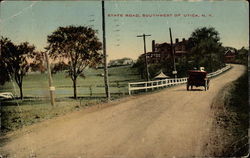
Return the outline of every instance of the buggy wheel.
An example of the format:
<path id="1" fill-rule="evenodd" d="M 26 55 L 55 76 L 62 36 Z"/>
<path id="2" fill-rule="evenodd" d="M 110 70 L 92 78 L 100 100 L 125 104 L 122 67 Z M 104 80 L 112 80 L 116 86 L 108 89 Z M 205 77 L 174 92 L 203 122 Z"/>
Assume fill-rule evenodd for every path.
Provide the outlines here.
<path id="1" fill-rule="evenodd" d="M 205 83 L 205 85 L 204 88 L 205 86 L 205 91 L 209 90 L 208 89 L 208 81 L 206 79 Z"/>

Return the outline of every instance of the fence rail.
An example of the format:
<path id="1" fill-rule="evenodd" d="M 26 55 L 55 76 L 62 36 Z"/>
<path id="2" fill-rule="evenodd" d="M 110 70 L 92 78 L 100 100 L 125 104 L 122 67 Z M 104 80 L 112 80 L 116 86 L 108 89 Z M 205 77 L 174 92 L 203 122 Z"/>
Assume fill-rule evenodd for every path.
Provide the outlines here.
<path id="1" fill-rule="evenodd" d="M 129 95 L 133 94 L 132 93 L 132 91 L 141 90 L 145 90 L 147 93 L 148 89 L 149 89 L 153 90 L 162 87 L 167 87 L 175 85 L 182 84 L 187 82 L 187 77 L 183 78 L 169 79 L 159 80 L 144 82 L 138 82 L 128 83 L 128 87 Z M 230 65 L 226 65 L 225 67 L 214 72 L 208 74 L 207 76 L 210 78 L 214 77 L 226 71 L 232 67 Z"/>

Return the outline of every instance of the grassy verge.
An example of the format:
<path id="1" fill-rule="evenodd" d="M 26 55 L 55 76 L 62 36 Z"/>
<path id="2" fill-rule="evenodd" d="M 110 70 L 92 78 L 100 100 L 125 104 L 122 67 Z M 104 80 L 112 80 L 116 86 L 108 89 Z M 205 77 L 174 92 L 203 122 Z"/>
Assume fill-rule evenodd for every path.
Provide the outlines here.
<path id="1" fill-rule="evenodd" d="M 0 104 L 2 104 L 1 109 L 1 133 L 4 134 L 7 132 L 15 130 L 31 124 L 55 117 L 74 111 L 103 102 L 105 102 L 106 98 L 83 98 L 76 100 L 68 98 L 60 99 L 62 100 L 57 100 L 56 104 L 53 108 L 48 100 L 42 100 L 36 99 L 26 98 L 22 101 L 21 100 L 11 101 L 7 101 Z"/>
<path id="2" fill-rule="evenodd" d="M 244 156 L 248 154 L 249 145 L 248 140 L 249 117 L 248 94 L 248 76 L 247 71 L 245 74 L 232 84 L 226 88 L 222 94 L 218 97 L 223 98 L 221 102 L 216 102 L 212 107 L 215 112 L 215 119 L 213 123 L 213 127 L 210 133 L 210 140 L 207 146 L 207 152 L 206 156 L 222 157 L 237 157 Z"/>

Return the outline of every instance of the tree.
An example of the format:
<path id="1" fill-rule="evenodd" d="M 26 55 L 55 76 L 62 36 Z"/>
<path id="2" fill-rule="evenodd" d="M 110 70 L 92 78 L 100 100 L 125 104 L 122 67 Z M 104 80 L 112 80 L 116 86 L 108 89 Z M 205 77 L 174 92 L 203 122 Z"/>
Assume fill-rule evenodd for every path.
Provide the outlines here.
<path id="1" fill-rule="evenodd" d="M 50 52 L 49 53 L 50 57 L 55 60 L 56 59 L 63 62 L 69 66 L 67 72 L 73 83 L 74 93 L 74 98 L 77 98 L 77 91 L 76 87 L 77 83 L 77 79 L 79 76 L 84 77 L 84 71 L 86 67 L 94 67 L 98 65 L 102 61 L 103 57 L 99 51 L 103 47 L 97 36 L 96 31 L 89 27 L 81 26 L 67 26 L 65 27 L 60 27 L 50 35 L 49 35 L 47 40 L 49 45 L 46 49 Z"/>
<path id="2" fill-rule="evenodd" d="M 135 67 L 140 75 L 141 79 L 145 79 L 146 78 L 145 63 L 145 59 L 144 61 L 142 54 L 137 60 L 135 64 L 133 66 L 134 69 Z"/>
<path id="3" fill-rule="evenodd" d="M 10 60 L 9 55 L 10 57 L 11 52 L 14 52 L 16 48 L 14 44 L 7 38 L 1 37 L 0 44 L 0 74 L 0 85 L 4 85 L 5 83 L 5 82 L 9 81 L 11 77 L 10 77 L 12 72 L 10 66 L 11 61 Z"/>
<path id="4" fill-rule="evenodd" d="M 158 73 L 162 71 L 165 75 L 166 74 L 171 77 L 174 77 L 172 73 L 173 69 L 172 59 L 169 57 L 167 58 L 163 58 L 165 59 L 161 61 L 156 63 L 150 63 L 149 61 L 148 67 L 149 71 L 150 79 L 153 79 Z M 137 69 L 137 70 L 140 75 L 141 79 L 146 79 L 147 75 L 145 69 L 145 64 L 144 55 L 142 55 L 138 57 L 137 61 L 133 64 L 133 68 Z"/>
<path id="5" fill-rule="evenodd" d="M 242 48 L 236 51 L 239 53 L 237 53 L 235 62 L 239 64 L 242 64 L 247 65 L 248 63 L 248 58 L 249 48 L 242 47 Z"/>
<path id="6" fill-rule="evenodd" d="M 59 62 L 55 64 L 51 67 L 53 67 L 52 70 L 53 75 L 54 74 L 60 71 L 66 71 L 71 67 L 69 65 L 62 61 L 63 62 Z"/>
<path id="7" fill-rule="evenodd" d="M 43 52 L 36 52 L 36 56 L 35 54 L 33 62 L 30 64 L 31 70 L 31 71 L 36 72 L 36 71 L 40 71 L 40 73 L 44 73 L 45 72 L 47 68 L 46 68 L 45 64 L 44 60 L 45 62 L 45 57 Z"/>
<path id="8" fill-rule="evenodd" d="M 1 57 L 3 58 L 2 63 L 2 65 L 5 65 L 6 71 L 8 72 L 7 74 L 13 78 L 18 86 L 20 91 L 20 98 L 23 99 L 23 92 L 22 88 L 23 84 L 23 78 L 27 73 L 30 67 L 31 60 L 34 58 L 35 54 L 35 47 L 27 42 L 24 42 L 18 45 L 13 44 L 9 39 L 1 37 Z"/>
<path id="9" fill-rule="evenodd" d="M 190 38 L 191 42 L 191 54 L 192 54 L 189 58 L 192 62 L 193 66 L 199 68 L 197 67 L 204 66 L 209 71 L 213 71 L 223 66 L 224 66 L 223 58 L 224 52 L 224 50 L 220 41 L 219 33 L 212 27 L 206 28 L 208 27 L 202 27 L 204 28 L 199 28 L 197 29 L 192 33 Z"/>
<path id="10" fill-rule="evenodd" d="M 11 54 L 11 66 L 13 73 L 14 78 L 19 88 L 20 92 L 20 98 L 23 99 L 23 92 L 22 88 L 23 84 L 23 78 L 27 73 L 30 67 L 30 63 L 29 60 L 33 59 L 35 55 L 34 49 L 35 51 L 35 46 L 31 45 L 27 42 L 25 42 L 16 46 L 16 51 Z"/>

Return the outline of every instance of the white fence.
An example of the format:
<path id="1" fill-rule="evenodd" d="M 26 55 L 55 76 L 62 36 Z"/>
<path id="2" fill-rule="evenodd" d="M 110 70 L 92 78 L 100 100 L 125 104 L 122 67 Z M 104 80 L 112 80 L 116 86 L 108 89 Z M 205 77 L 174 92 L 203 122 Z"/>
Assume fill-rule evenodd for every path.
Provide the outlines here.
<path id="1" fill-rule="evenodd" d="M 132 91 L 141 90 L 145 90 L 147 92 L 149 89 L 153 90 L 162 87 L 167 87 L 175 85 L 182 84 L 187 82 L 187 78 L 177 78 L 175 79 L 169 79 L 159 80 L 144 82 L 140 82 L 128 83 L 128 87 L 129 95 L 131 95 Z M 229 65 L 228 65 L 223 68 L 216 71 L 208 74 L 207 76 L 210 78 L 218 75 L 226 71 L 232 67 Z"/>

